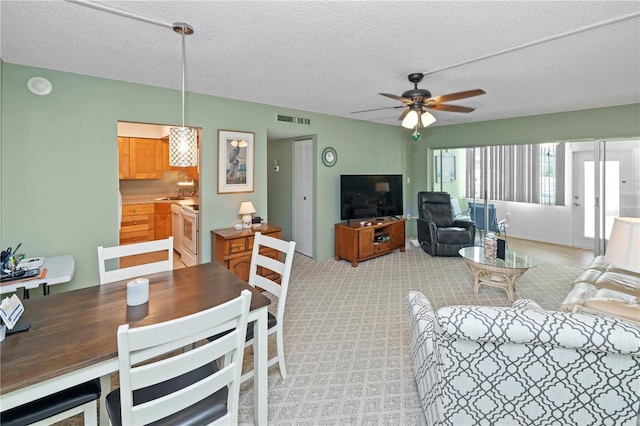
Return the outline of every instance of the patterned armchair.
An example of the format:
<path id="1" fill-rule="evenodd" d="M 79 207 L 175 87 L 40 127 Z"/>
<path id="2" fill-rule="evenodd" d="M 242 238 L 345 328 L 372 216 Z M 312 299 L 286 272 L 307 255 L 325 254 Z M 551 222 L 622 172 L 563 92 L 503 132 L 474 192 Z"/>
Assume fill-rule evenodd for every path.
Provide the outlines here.
<path id="1" fill-rule="evenodd" d="M 410 319 L 410 342 L 413 367 L 424 412 L 428 425 L 530 425 L 534 424 L 589 425 L 635 425 L 640 404 L 640 329 L 630 323 L 612 318 L 541 310 L 533 301 L 517 300 L 511 308 L 476 306 L 447 306 L 435 313 L 425 295 L 411 291 L 407 296 Z"/>

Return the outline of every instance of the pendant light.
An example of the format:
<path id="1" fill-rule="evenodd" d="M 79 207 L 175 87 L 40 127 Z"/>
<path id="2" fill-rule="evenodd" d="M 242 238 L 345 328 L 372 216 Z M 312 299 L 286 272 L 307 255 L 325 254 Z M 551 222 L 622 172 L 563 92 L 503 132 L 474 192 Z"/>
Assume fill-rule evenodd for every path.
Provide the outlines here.
<path id="1" fill-rule="evenodd" d="M 178 127 L 170 128 L 169 141 L 169 162 L 171 167 L 193 167 L 197 166 L 197 134 L 196 129 L 185 127 L 185 35 L 193 34 L 193 28 L 185 23 L 174 23 L 173 30 L 181 34 L 182 40 L 182 126 Z"/>

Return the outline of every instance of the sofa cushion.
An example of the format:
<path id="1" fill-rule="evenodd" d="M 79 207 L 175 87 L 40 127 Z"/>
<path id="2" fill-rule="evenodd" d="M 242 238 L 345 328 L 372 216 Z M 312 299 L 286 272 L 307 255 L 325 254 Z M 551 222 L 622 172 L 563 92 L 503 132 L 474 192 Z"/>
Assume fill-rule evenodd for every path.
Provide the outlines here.
<path id="1" fill-rule="evenodd" d="M 629 293 L 637 297 L 640 297 L 640 278 L 626 273 L 616 272 L 603 272 L 594 285 L 599 289 L 609 289 Z"/>
<path id="2" fill-rule="evenodd" d="M 582 305 L 587 298 L 594 297 L 597 292 L 597 288 L 592 284 L 580 282 L 575 284 L 562 303 L 558 309 L 559 311 L 568 312 L 573 312 L 576 305 Z"/>
<path id="3" fill-rule="evenodd" d="M 588 269 L 594 269 L 602 271 L 600 272 L 605 272 L 611 265 L 605 258 L 604 256 L 598 256 L 594 258 L 594 259 L 588 267 Z"/>
<path id="4" fill-rule="evenodd" d="M 594 285 L 598 279 L 603 274 L 604 270 L 593 268 L 588 268 L 583 271 L 574 281 L 574 283 L 586 283 Z"/>
<path id="5" fill-rule="evenodd" d="M 470 239 L 468 230 L 464 228 L 454 227 L 445 227 L 443 228 L 438 228 L 437 235 L 438 243 L 451 244 L 456 244 L 467 245 Z"/>
<path id="6" fill-rule="evenodd" d="M 514 309 L 537 309 L 542 310 L 543 308 L 538 304 L 534 301 L 530 299 L 518 299 L 513 302 L 512 307 Z"/>
<path id="7" fill-rule="evenodd" d="M 583 307 L 602 313 L 626 319 L 640 323 L 640 302 L 638 297 L 608 289 L 601 289 L 596 293 L 594 297 L 588 298 L 584 301 Z"/>

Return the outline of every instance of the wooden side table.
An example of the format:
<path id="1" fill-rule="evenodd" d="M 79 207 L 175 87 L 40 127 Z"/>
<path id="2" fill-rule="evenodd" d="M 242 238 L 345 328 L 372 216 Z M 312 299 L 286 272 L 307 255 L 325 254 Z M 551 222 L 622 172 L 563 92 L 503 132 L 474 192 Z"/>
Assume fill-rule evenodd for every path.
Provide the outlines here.
<path id="1" fill-rule="evenodd" d="M 211 232 L 211 250 L 213 259 L 222 264 L 228 269 L 245 281 L 248 281 L 250 269 L 252 251 L 255 233 L 258 232 L 279 239 L 281 238 L 281 228 L 273 225 L 265 224 L 261 224 L 262 227 L 237 230 L 232 227 L 228 228 L 213 230 Z M 278 254 L 274 252 L 270 257 L 276 257 Z M 267 251 L 262 254 L 270 255 Z"/>

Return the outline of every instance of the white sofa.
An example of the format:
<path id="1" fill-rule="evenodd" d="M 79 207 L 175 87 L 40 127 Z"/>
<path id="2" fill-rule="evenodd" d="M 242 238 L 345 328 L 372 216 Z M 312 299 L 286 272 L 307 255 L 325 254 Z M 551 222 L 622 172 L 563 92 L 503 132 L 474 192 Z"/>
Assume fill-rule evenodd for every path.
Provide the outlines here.
<path id="1" fill-rule="evenodd" d="M 640 328 L 628 322 L 613 318 L 542 310 L 536 303 L 526 300 L 517 300 L 511 308 L 476 306 L 449 306 L 434 312 L 427 298 L 420 292 L 409 292 L 407 297 L 410 318 L 410 343 L 413 366 L 419 393 L 428 425 L 612 425 L 636 425 L 640 402 Z"/>

